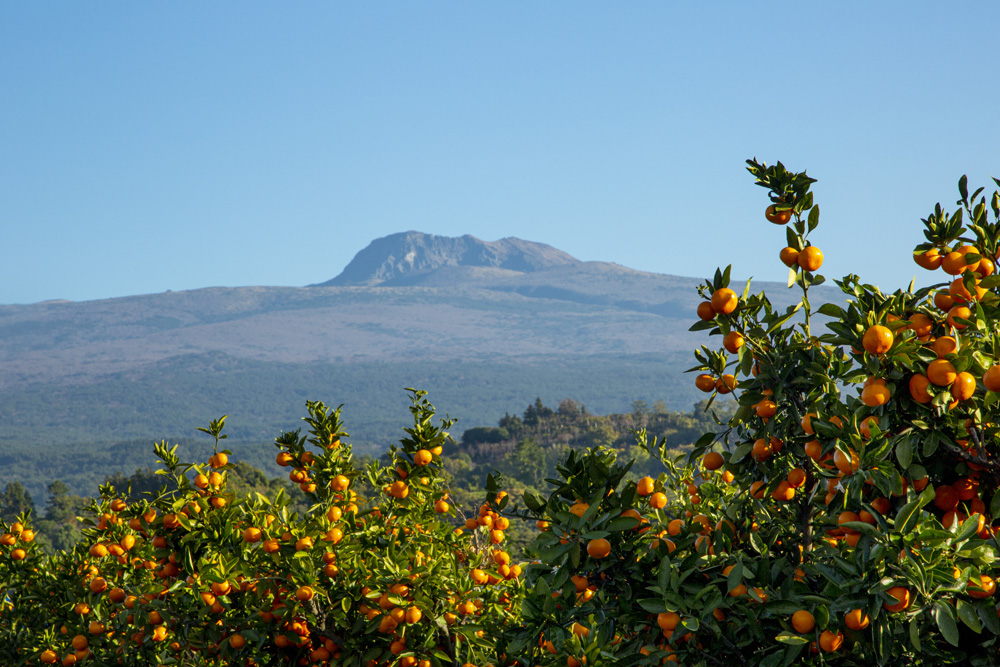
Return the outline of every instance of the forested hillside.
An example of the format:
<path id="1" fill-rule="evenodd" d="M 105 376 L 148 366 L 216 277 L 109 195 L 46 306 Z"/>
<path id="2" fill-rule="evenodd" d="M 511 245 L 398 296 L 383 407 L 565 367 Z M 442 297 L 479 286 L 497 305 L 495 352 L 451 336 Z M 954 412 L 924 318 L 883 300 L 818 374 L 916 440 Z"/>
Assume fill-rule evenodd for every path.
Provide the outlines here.
<path id="1" fill-rule="evenodd" d="M 566 398 L 553 410 L 538 398 L 520 414 L 505 414 L 495 426 L 477 426 L 455 435 L 455 449 L 443 459 L 457 507 L 467 509 L 478 505 L 487 473 L 501 473 L 515 500 L 525 491 L 541 491 L 569 450 L 601 445 L 622 451 L 636 460 L 631 473 L 636 476 L 659 474 L 661 467 L 635 440 L 634 431 L 645 428 L 651 437 L 665 438 L 670 448 L 683 449 L 716 424 L 702 402 L 688 412 L 669 411 L 661 400 L 650 406 L 641 400 L 633 402 L 632 411 L 601 416 L 590 413 L 584 404 Z M 147 467 L 153 460 L 152 445 L 145 441 L 129 441 L 110 447 L 106 456 L 55 456 L 43 464 L 39 459 L 11 459 L 6 482 L 0 493 L 0 518 L 10 521 L 20 512 L 31 508 L 38 518 L 39 535 L 49 548 L 64 548 L 79 539 L 77 514 L 98 492 L 99 484 L 110 484 L 122 492 L 129 488 L 131 497 L 160 491 L 162 480 Z M 297 508 L 305 509 L 306 498 L 295 485 L 275 474 L 286 472 L 270 458 L 276 449 L 263 443 L 253 446 L 234 446 L 237 466 L 230 474 L 230 486 L 235 490 L 256 491 L 270 497 L 282 491 L 291 495 Z M 182 460 L 204 460 L 212 450 L 210 439 L 185 439 L 177 443 Z M 531 536 L 531 529 L 513 524 L 508 534 L 515 545 L 524 543 Z M 725 402 L 712 407 L 719 417 L 729 416 L 732 404 Z"/>

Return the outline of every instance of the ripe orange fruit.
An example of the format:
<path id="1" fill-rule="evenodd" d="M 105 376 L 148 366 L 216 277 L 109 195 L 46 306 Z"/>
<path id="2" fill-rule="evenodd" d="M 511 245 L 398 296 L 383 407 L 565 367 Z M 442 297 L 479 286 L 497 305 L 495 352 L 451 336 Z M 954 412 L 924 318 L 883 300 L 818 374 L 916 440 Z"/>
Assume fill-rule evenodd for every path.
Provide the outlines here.
<path id="1" fill-rule="evenodd" d="M 934 304 L 937 309 L 943 312 L 947 312 L 954 304 L 954 300 L 947 292 L 939 291 L 934 294 Z"/>
<path id="2" fill-rule="evenodd" d="M 589 508 L 589 504 L 581 502 L 577 502 L 570 507 L 569 511 L 573 514 L 578 517 L 582 517 Z"/>
<path id="3" fill-rule="evenodd" d="M 666 505 L 668 500 L 666 495 L 661 492 L 656 492 L 651 495 L 649 501 L 651 506 L 656 509 L 663 509 Z"/>
<path id="4" fill-rule="evenodd" d="M 942 270 L 951 275 L 958 275 L 967 270 L 975 272 L 979 264 L 979 260 L 968 261 L 965 255 L 970 254 L 979 255 L 979 251 L 974 247 L 969 245 L 963 245 L 953 251 L 948 253 L 943 257 L 941 265 Z"/>
<path id="5" fill-rule="evenodd" d="M 955 367 L 951 362 L 944 359 L 939 358 L 928 364 L 927 373 L 927 377 L 930 382 L 938 386 L 949 386 L 955 381 L 957 374 Z"/>
<path id="6" fill-rule="evenodd" d="M 955 380 L 951 385 L 950 392 L 955 400 L 962 401 L 969 399 L 974 395 L 976 388 L 976 381 L 973 375 L 964 371 L 957 374 Z"/>
<path id="7" fill-rule="evenodd" d="M 706 374 L 701 374 L 696 377 L 695 382 L 696 388 L 706 393 L 714 391 L 716 386 L 716 380 L 712 375 Z"/>
<path id="8" fill-rule="evenodd" d="M 295 595 L 296 599 L 303 602 L 311 600 L 315 596 L 315 591 L 309 586 L 300 586 L 296 591 Z"/>
<path id="9" fill-rule="evenodd" d="M 788 472 L 788 474 L 785 479 L 792 488 L 799 488 L 805 483 L 806 477 L 805 471 L 801 468 L 796 468 Z"/>
<path id="10" fill-rule="evenodd" d="M 651 495 L 655 488 L 655 480 L 651 477 L 647 476 L 642 478 L 638 481 L 636 486 L 638 495 L 645 497 Z"/>
<path id="11" fill-rule="evenodd" d="M 721 394 L 727 394 L 734 390 L 737 385 L 737 381 L 734 375 L 730 374 L 723 374 L 716 382 L 716 391 Z"/>
<path id="12" fill-rule="evenodd" d="M 915 313 L 909 317 L 910 324 L 909 328 L 914 331 L 915 335 L 919 338 L 923 338 L 930 335 L 935 321 L 923 313 Z"/>
<path id="13" fill-rule="evenodd" d="M 926 390 L 930 383 L 929 379 L 924 374 L 914 374 L 909 381 L 909 389 L 911 397 L 918 403 L 928 403 L 933 399 Z"/>
<path id="14" fill-rule="evenodd" d="M 228 456 L 223 452 L 218 452 L 211 457 L 209 463 L 212 468 L 221 468 L 228 464 Z"/>
<path id="15" fill-rule="evenodd" d="M 343 491 L 347 490 L 350 484 L 350 479 L 344 475 L 340 474 L 334 477 L 331 481 L 331 486 L 332 490 L 337 491 Z"/>
<path id="16" fill-rule="evenodd" d="M 670 631 L 675 629 L 681 620 L 680 615 L 675 612 L 665 612 L 657 614 L 657 624 L 661 630 Z"/>
<path id="17" fill-rule="evenodd" d="M 816 413 L 811 412 L 804 415 L 801 420 L 801 427 L 805 433 L 811 435 L 816 434 L 812 426 L 811 421 L 813 417 L 817 417 Z"/>
<path id="18" fill-rule="evenodd" d="M 869 416 L 862 420 L 861 424 L 859 426 L 859 430 L 864 439 L 868 439 L 871 437 L 871 433 L 870 429 L 872 424 L 878 425 L 878 418 L 875 416 Z"/>
<path id="19" fill-rule="evenodd" d="M 732 289 L 726 288 L 720 288 L 713 293 L 711 297 L 711 307 L 716 314 L 728 315 L 735 311 L 738 305 L 738 297 Z"/>
<path id="20" fill-rule="evenodd" d="M 806 443 L 804 447 L 804 452 L 813 460 L 818 462 L 822 458 L 823 450 L 822 444 L 817 440 L 813 440 Z"/>
<path id="21" fill-rule="evenodd" d="M 797 261 L 798 265 L 803 269 L 810 272 L 814 272 L 822 266 L 823 260 L 823 254 L 821 250 L 815 246 L 808 246 L 798 253 Z"/>
<path id="22" fill-rule="evenodd" d="M 967 328 L 967 324 L 957 321 L 960 320 L 972 320 L 973 316 L 971 311 L 967 306 L 957 305 L 949 309 L 946 319 L 948 324 L 958 330 L 962 330 Z"/>
<path id="23" fill-rule="evenodd" d="M 726 350 L 731 353 L 737 353 L 740 347 L 744 345 L 745 341 L 744 337 L 740 332 L 732 331 L 723 338 L 723 345 Z"/>
<path id="24" fill-rule="evenodd" d="M 770 204 L 765 211 L 765 218 L 769 221 L 775 224 L 782 225 L 786 224 L 791 220 L 792 214 L 792 210 L 786 210 L 778 211 L 775 204 Z"/>
<path id="25" fill-rule="evenodd" d="M 974 293 L 970 292 L 965 283 L 964 279 L 960 277 L 955 279 L 949 286 L 949 294 L 952 296 L 956 303 L 960 304 L 982 299 L 986 292 L 984 288 L 979 287 L 978 280 L 975 281 L 974 288 Z"/>
<path id="26" fill-rule="evenodd" d="M 791 622 L 794 629 L 801 634 L 805 634 L 811 632 L 815 626 L 815 618 L 808 610 L 797 610 L 792 616 Z"/>
<path id="27" fill-rule="evenodd" d="M 993 274 L 995 270 L 994 262 L 987 257 L 983 256 L 980 261 L 979 265 L 974 273 L 982 277 L 985 277 Z"/>
<path id="28" fill-rule="evenodd" d="M 996 392 L 1000 391 L 1000 365 L 992 365 L 985 373 L 983 377 L 983 384 L 988 390 Z"/>
<path id="29" fill-rule="evenodd" d="M 889 596 L 896 599 L 896 603 L 883 602 L 883 607 L 890 612 L 898 612 L 907 609 L 910 604 L 910 592 L 907 588 L 900 586 L 895 586 L 888 589 L 886 592 Z"/>
<path id="30" fill-rule="evenodd" d="M 50 650 L 46 650 L 41 653 L 40 658 L 41 662 L 48 664 L 54 664 L 58 660 L 58 656 L 54 651 Z"/>
<path id="31" fill-rule="evenodd" d="M 261 540 L 262 534 L 261 530 L 252 526 L 245 529 L 243 533 L 243 541 L 250 543 L 255 543 Z"/>
<path id="32" fill-rule="evenodd" d="M 752 453 L 755 459 L 760 462 L 765 461 L 772 457 L 773 452 L 769 441 L 763 438 L 759 438 L 755 442 L 752 448 Z"/>
<path id="33" fill-rule="evenodd" d="M 941 336 L 933 341 L 932 348 L 938 358 L 944 358 L 949 354 L 955 353 L 958 349 L 958 342 L 953 336 Z"/>
<path id="34" fill-rule="evenodd" d="M 756 499 L 763 499 L 765 491 L 765 482 L 761 481 L 756 481 L 751 484 L 750 490 L 752 497 Z"/>
<path id="35" fill-rule="evenodd" d="M 848 611 L 845 615 L 845 624 L 850 630 L 859 631 L 864 629 L 869 625 L 870 620 L 867 614 L 861 609 L 855 609 Z"/>
<path id="36" fill-rule="evenodd" d="M 421 449 L 416 452 L 413 459 L 415 465 L 420 466 L 425 466 L 432 462 L 433 456 L 430 451 L 425 449 Z"/>
<path id="37" fill-rule="evenodd" d="M 795 488 L 790 485 L 787 480 L 782 480 L 772 493 L 772 498 L 778 501 L 791 501 L 795 496 Z"/>
<path id="38" fill-rule="evenodd" d="M 883 384 L 873 384 L 863 389 L 861 396 L 861 400 L 866 406 L 873 407 L 878 407 L 887 403 L 890 397 L 890 390 Z"/>
<path id="39" fill-rule="evenodd" d="M 602 559 L 606 557 L 610 554 L 611 546 L 609 541 L 603 538 L 596 538 L 589 541 L 587 545 L 587 552 L 590 557 L 597 559 Z"/>
<path id="40" fill-rule="evenodd" d="M 767 399 L 762 399 L 755 407 L 755 411 L 758 416 L 766 419 L 774 416 L 777 412 L 777 406 L 775 402 Z"/>
<path id="41" fill-rule="evenodd" d="M 946 484 L 942 484 L 935 487 L 935 494 L 934 503 L 937 508 L 945 512 L 955 510 L 960 500 L 956 491 L 952 486 Z"/>
<path id="42" fill-rule="evenodd" d="M 819 641 L 820 648 L 826 652 L 834 652 L 838 650 L 843 643 L 844 638 L 842 633 L 838 631 L 835 633 L 829 630 L 824 630 L 821 634 Z"/>
<path id="43" fill-rule="evenodd" d="M 839 449 L 834 450 L 834 464 L 840 471 L 846 475 L 850 474 L 857 470 L 859 466 L 859 459 L 857 455 L 853 450 L 849 450 L 849 453 L 845 453 Z"/>
<path id="44" fill-rule="evenodd" d="M 711 303 L 706 301 L 699 303 L 697 310 L 697 314 L 700 319 L 704 321 L 712 320 L 716 314 Z"/>
<path id="45" fill-rule="evenodd" d="M 785 247 L 780 251 L 779 256 L 780 261 L 785 265 L 790 268 L 797 264 L 799 255 L 799 251 L 791 247 Z"/>
<path id="46" fill-rule="evenodd" d="M 705 469 L 712 471 L 721 468 L 724 463 L 724 457 L 718 452 L 708 452 L 703 458 L 702 464 Z"/>
<path id="47" fill-rule="evenodd" d="M 941 266 L 942 260 L 939 248 L 932 248 L 922 253 L 914 253 L 914 261 L 923 268 L 929 270 L 935 270 Z"/>
<path id="48" fill-rule="evenodd" d="M 994 595 L 996 588 L 996 583 L 990 576 L 982 575 L 977 580 L 974 576 L 969 580 L 966 591 L 972 598 L 979 599 L 985 599 Z"/>
<path id="49" fill-rule="evenodd" d="M 863 337 L 862 343 L 865 350 L 869 353 L 875 355 L 880 355 L 886 353 L 891 348 L 894 341 L 894 335 L 892 331 L 886 327 L 881 325 L 875 325 L 868 328 Z"/>

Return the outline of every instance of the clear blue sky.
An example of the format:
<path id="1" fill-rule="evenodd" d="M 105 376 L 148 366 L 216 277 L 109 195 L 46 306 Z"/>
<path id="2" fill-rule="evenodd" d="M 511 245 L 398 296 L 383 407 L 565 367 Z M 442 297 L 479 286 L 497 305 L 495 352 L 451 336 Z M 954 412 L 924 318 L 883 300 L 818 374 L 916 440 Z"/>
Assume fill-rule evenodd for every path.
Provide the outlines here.
<path id="1" fill-rule="evenodd" d="M 82 300 L 220 285 L 306 285 L 335 277 L 358 250 L 376 237 L 412 229 L 443 235 L 471 234 L 487 240 L 513 236 L 552 244 L 582 259 L 611 261 L 642 270 L 701 277 L 730 262 L 735 275 L 783 281 L 787 272 L 777 259 L 784 231 L 762 220 L 766 197 L 743 169 L 748 156 L 810 170 L 824 217 L 814 240 L 827 254 L 823 273 L 834 278 L 854 271 L 887 289 L 903 286 L 918 272 L 909 252 L 922 239 L 919 222 L 939 200 L 952 206 L 961 173 L 979 186 L 1000 175 L 1000 111 L 995 3 L 924 2 L 618 3 L 564 2 L 220 2 L 5 2 L 0 9 L 0 303 L 27 303 L 56 298 Z"/>

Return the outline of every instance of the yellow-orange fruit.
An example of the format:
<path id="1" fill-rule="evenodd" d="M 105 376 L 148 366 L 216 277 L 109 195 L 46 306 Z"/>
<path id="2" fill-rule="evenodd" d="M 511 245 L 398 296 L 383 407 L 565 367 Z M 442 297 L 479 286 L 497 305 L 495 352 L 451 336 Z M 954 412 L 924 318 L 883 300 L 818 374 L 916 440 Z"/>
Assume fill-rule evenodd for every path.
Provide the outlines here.
<path id="1" fill-rule="evenodd" d="M 792 214 L 791 209 L 778 211 L 775 204 L 770 204 L 765 211 L 765 218 L 769 221 L 775 224 L 782 225 L 786 224 L 791 220 Z"/>
<path id="2" fill-rule="evenodd" d="M 815 619 L 812 613 L 806 610 L 797 610 L 792 616 L 791 622 L 794 629 L 798 632 L 804 634 L 811 632 L 815 626 Z"/>
<path id="3" fill-rule="evenodd" d="M 884 608 L 890 612 L 897 612 L 902 611 L 909 607 L 910 603 L 910 592 L 907 588 L 900 586 L 895 586 L 888 589 L 886 592 L 889 596 L 896 599 L 897 603 L 891 603 L 887 602 L 883 603 Z"/>
<path id="4" fill-rule="evenodd" d="M 891 348 L 894 341 L 894 335 L 891 330 L 884 326 L 880 325 L 875 325 L 868 328 L 863 337 L 862 343 L 865 350 L 869 353 L 875 355 L 880 355 L 886 353 Z"/>
<path id="5" fill-rule="evenodd" d="M 779 258 L 782 263 L 790 268 L 796 265 L 799 257 L 799 252 L 797 249 L 790 247 L 784 247 L 779 254 Z"/>
<path id="6" fill-rule="evenodd" d="M 739 349 L 743 346 L 745 341 L 743 335 L 735 330 L 724 336 L 723 343 L 724 348 L 731 353 L 737 353 Z"/>
<path id="7" fill-rule="evenodd" d="M 733 313 L 737 307 L 739 299 L 734 291 L 728 288 L 720 288 L 713 293 L 711 297 L 711 307 L 716 314 L 722 314 L 727 315 Z"/>
<path id="8" fill-rule="evenodd" d="M 700 374 L 695 379 L 696 388 L 706 393 L 714 391 L 716 386 L 716 380 L 712 375 L 706 374 Z"/>
<path id="9" fill-rule="evenodd" d="M 945 359 L 937 359 L 928 364 L 927 377 L 930 382 L 938 386 L 949 386 L 955 381 L 957 374 L 955 367 L 951 362 Z"/>
<path id="10" fill-rule="evenodd" d="M 812 272 L 816 271 L 822 266 L 823 260 L 823 254 L 821 250 L 815 246 L 808 246 L 800 251 L 797 258 L 797 262 L 800 267 L 806 271 Z"/>

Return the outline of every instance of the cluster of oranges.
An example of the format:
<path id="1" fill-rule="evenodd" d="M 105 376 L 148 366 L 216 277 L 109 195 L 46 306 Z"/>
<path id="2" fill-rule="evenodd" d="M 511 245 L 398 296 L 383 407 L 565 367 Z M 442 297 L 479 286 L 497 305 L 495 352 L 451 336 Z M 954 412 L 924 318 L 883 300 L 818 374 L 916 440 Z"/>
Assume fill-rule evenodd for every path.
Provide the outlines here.
<path id="1" fill-rule="evenodd" d="M 20 561 L 25 559 L 27 555 L 26 546 L 34 542 L 35 536 L 34 531 L 25 528 L 21 522 L 14 522 L 10 527 L 10 531 L 0 535 L 0 557 L 7 556 L 13 561 Z"/>
<path id="2" fill-rule="evenodd" d="M 780 251 L 779 258 L 784 264 L 790 268 L 797 266 L 806 271 L 814 272 L 820 269 L 823 263 L 823 253 L 819 248 L 810 244 L 800 249 L 787 246 Z M 793 212 L 790 207 L 779 210 L 776 204 L 771 204 L 765 211 L 765 218 L 775 224 L 784 225 L 791 221 Z"/>

